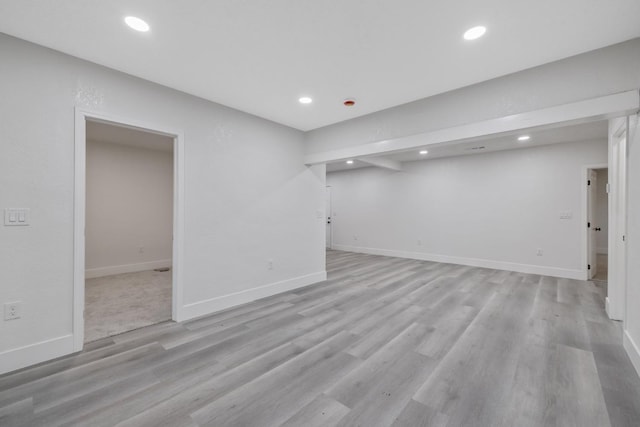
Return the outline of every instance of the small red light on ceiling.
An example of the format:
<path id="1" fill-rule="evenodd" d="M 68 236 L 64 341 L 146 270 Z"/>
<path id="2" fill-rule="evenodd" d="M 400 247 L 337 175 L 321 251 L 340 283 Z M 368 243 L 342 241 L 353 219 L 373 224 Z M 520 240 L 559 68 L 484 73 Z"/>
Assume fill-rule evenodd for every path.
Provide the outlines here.
<path id="1" fill-rule="evenodd" d="M 343 103 L 345 107 L 350 107 L 355 105 L 355 100 L 353 99 L 346 99 Z"/>

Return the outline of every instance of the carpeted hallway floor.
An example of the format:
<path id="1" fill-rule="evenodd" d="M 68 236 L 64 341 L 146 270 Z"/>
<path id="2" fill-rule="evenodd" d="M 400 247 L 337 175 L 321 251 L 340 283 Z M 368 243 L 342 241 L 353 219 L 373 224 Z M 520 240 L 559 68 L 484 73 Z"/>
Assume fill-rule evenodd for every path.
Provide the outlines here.
<path id="1" fill-rule="evenodd" d="M 171 319 L 172 291 L 172 272 L 142 271 L 144 272 L 129 273 L 90 279 L 85 281 L 85 342 L 90 342 L 102 338 L 158 323 Z"/>

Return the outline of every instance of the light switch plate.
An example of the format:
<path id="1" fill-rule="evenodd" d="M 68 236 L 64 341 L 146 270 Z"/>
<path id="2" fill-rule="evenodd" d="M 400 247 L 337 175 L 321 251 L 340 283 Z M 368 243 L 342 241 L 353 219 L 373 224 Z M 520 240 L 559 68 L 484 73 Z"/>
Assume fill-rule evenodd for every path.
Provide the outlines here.
<path id="1" fill-rule="evenodd" d="M 560 214 L 560 219 L 571 219 L 572 217 L 572 211 L 561 211 Z"/>
<path id="2" fill-rule="evenodd" d="M 4 218 L 4 226 L 28 226 L 30 218 L 30 208 L 6 208 Z"/>

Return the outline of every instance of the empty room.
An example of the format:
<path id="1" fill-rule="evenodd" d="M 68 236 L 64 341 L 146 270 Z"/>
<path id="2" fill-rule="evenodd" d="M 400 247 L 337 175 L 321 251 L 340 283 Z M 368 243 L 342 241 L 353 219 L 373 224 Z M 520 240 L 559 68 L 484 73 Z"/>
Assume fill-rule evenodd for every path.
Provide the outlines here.
<path id="1" fill-rule="evenodd" d="M 85 302 L 84 311 L 86 343 L 171 319 L 172 311 L 172 284 L 171 275 L 173 232 L 173 139 L 166 136 L 103 123 L 89 121 L 86 125 L 85 200 Z"/>
<path id="2" fill-rule="evenodd" d="M 59 426 L 386 426 L 390 427 L 527 426 L 640 426 L 640 24 L 640 4 L 635 0 L 549 2 L 350 2 L 274 1 L 170 2 L 0 0 L 0 296 L 0 427 Z"/>

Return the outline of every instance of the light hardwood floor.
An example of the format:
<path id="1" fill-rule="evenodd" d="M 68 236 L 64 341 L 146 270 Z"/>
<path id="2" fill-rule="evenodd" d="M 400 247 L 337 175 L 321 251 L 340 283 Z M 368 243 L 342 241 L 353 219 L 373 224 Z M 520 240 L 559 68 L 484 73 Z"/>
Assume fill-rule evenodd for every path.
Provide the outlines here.
<path id="1" fill-rule="evenodd" d="M 91 343 L 84 352 L 0 377 L 0 426 L 239 426 L 382 426 L 405 427 L 432 426 L 640 426 L 640 381 L 622 347 L 620 325 L 607 319 L 603 309 L 603 295 L 595 283 L 446 264 L 332 251 L 327 252 L 328 281 L 184 323 L 164 323 Z"/>

